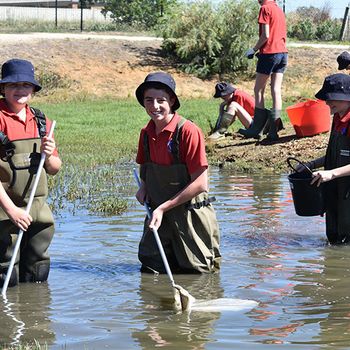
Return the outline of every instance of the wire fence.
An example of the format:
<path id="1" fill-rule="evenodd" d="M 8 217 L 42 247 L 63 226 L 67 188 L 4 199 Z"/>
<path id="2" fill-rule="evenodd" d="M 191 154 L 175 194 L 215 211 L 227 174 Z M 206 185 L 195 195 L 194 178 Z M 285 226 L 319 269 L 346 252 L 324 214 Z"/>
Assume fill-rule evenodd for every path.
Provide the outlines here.
<path id="1" fill-rule="evenodd" d="M 56 8 L 32 7 L 22 7 L 0 6 L 0 21 L 22 21 L 31 20 L 44 21 L 50 22 L 55 21 L 56 15 Z M 81 9 L 67 8 L 57 8 L 57 20 L 65 22 L 72 22 L 79 21 L 81 17 Z M 83 16 L 84 20 L 103 23 L 108 23 L 112 21 L 109 16 L 105 16 L 101 14 L 101 9 L 95 8 L 89 9 L 83 9 Z"/>

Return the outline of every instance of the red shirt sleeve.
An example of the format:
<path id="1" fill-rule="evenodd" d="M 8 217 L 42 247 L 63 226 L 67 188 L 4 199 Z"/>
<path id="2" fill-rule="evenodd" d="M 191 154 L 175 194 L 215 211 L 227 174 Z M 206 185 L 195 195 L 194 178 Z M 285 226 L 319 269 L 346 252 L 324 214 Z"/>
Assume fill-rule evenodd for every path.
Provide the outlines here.
<path id="1" fill-rule="evenodd" d="M 182 162 L 183 161 L 186 165 L 190 175 L 194 173 L 202 167 L 208 167 L 208 164 L 205 149 L 205 143 L 203 134 L 200 128 L 193 123 L 187 120 L 183 126 L 181 142 L 180 149 Z"/>
<path id="2" fill-rule="evenodd" d="M 138 145 L 137 155 L 136 158 L 136 163 L 141 164 L 145 163 L 144 154 L 143 144 L 144 134 L 145 130 L 143 128 L 140 133 Z"/>

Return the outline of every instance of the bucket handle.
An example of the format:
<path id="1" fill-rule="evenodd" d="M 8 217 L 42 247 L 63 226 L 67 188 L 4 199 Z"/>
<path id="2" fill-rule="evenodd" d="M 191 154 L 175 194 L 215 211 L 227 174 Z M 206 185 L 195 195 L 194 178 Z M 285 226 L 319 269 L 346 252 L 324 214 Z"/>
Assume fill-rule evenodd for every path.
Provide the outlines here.
<path id="1" fill-rule="evenodd" d="M 287 160 L 287 162 L 291 169 L 295 171 L 296 172 L 298 172 L 293 166 L 291 163 L 291 161 L 295 161 L 303 166 L 305 170 L 311 174 L 312 176 L 313 172 L 312 171 L 307 165 L 296 158 L 294 157 L 288 157 Z"/>

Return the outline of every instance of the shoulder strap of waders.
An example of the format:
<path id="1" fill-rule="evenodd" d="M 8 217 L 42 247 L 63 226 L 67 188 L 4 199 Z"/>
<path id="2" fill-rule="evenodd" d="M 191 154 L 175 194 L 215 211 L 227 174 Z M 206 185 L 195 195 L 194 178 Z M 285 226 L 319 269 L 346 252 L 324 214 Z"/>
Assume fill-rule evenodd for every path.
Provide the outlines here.
<path id="1" fill-rule="evenodd" d="M 171 152 L 173 156 L 174 160 L 175 165 L 176 164 L 180 163 L 180 149 L 179 147 L 181 139 L 182 132 L 182 128 L 186 120 L 185 118 L 181 117 L 181 118 L 177 125 L 172 137 L 171 148 Z"/>
<path id="2" fill-rule="evenodd" d="M 15 147 L 13 143 L 9 141 L 8 137 L 1 130 L 0 132 L 0 144 L 4 146 L 5 153 L 6 159 L 13 173 L 13 175 L 11 183 L 9 184 L 9 188 L 13 187 L 16 181 L 16 172 L 17 168 L 15 166 L 12 161 L 12 157 L 14 153 L 15 149 Z M 31 107 L 30 108 L 31 112 L 34 114 L 38 129 L 38 131 L 40 138 L 46 136 L 46 118 L 44 114 L 38 109 Z"/>
<path id="3" fill-rule="evenodd" d="M 169 145 L 171 148 L 170 150 L 174 159 L 174 163 L 176 164 L 180 162 L 180 157 L 179 146 L 181 138 L 182 131 L 182 127 L 186 121 L 186 119 L 182 117 L 178 123 L 170 141 Z M 145 162 L 151 162 L 150 155 L 149 140 L 147 132 L 144 133 L 143 142 L 144 154 Z"/>
<path id="4" fill-rule="evenodd" d="M 46 136 L 46 118 L 43 112 L 42 112 L 38 109 L 31 107 L 30 108 L 30 109 L 32 112 L 34 114 L 37 125 L 40 138 L 42 138 Z"/>

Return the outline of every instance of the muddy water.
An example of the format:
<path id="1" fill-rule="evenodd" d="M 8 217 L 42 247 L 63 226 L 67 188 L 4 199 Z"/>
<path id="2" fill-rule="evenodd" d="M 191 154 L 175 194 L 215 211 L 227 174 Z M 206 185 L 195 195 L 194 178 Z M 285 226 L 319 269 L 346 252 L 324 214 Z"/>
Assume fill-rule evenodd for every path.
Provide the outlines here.
<path id="1" fill-rule="evenodd" d="M 48 283 L 38 284 L 25 284 L 9 289 L 0 311 L 0 338 L 2 344 L 30 341 L 34 338 L 53 349 L 151 349 L 162 347 L 169 349 L 262 349 L 284 349 L 348 349 L 350 340 L 350 247 L 330 247 L 326 245 L 323 219 L 319 217 L 303 218 L 295 215 L 288 182 L 285 176 L 253 176 L 239 175 L 211 169 L 211 192 L 217 197 L 216 208 L 221 228 L 223 264 L 220 274 L 197 276 L 175 276 L 175 281 L 199 299 L 230 298 L 250 299 L 259 302 L 258 306 L 252 310 L 215 312 L 193 312 L 189 314 L 175 314 L 170 306 L 169 284 L 166 276 L 140 276 L 137 249 L 142 229 L 143 208 L 136 205 L 123 216 L 106 219 L 90 216 L 82 211 L 74 217 L 64 211 L 57 221 L 57 233 L 51 247 L 52 267 Z"/>

